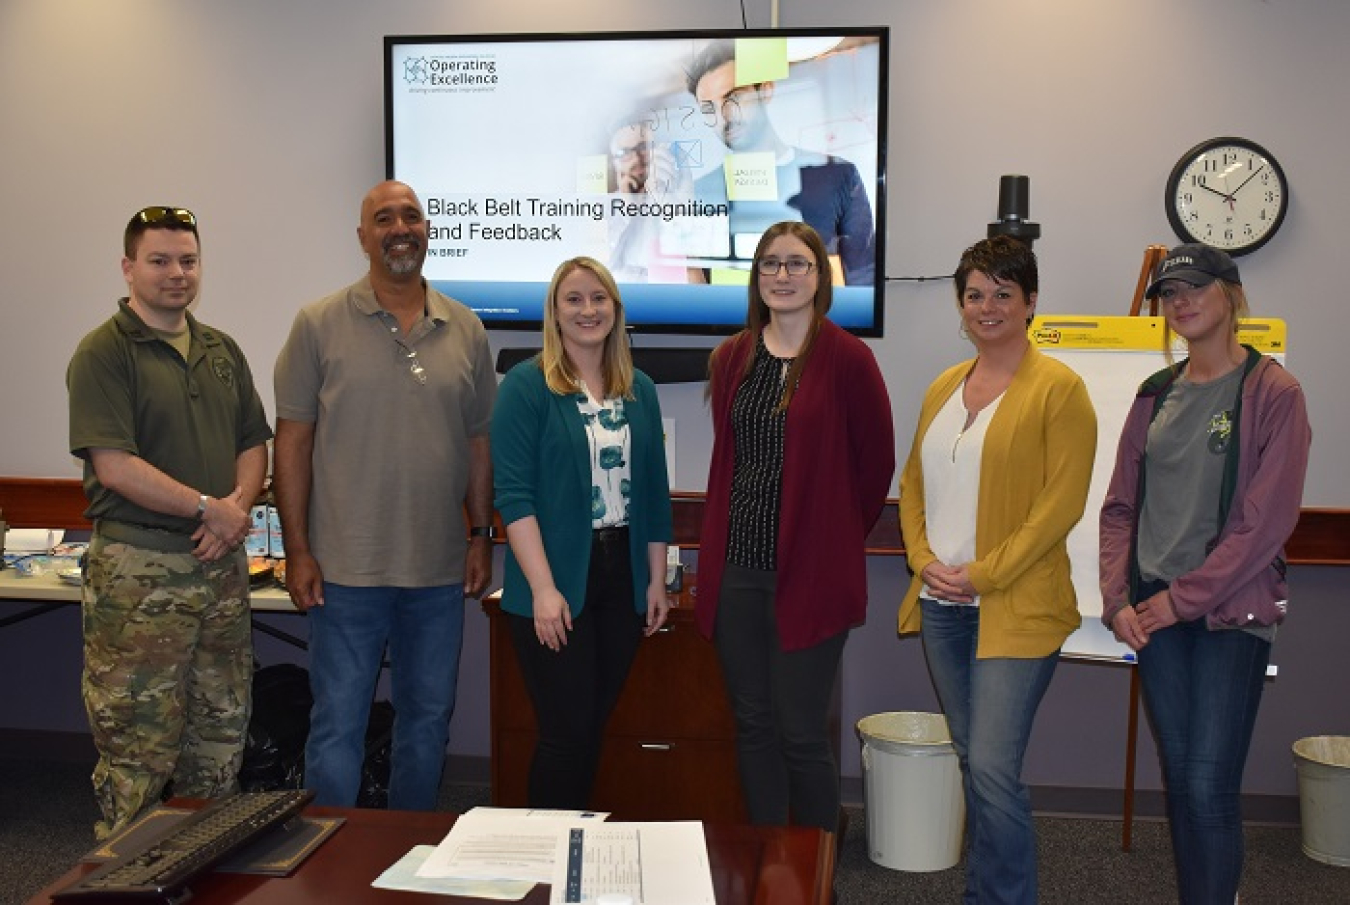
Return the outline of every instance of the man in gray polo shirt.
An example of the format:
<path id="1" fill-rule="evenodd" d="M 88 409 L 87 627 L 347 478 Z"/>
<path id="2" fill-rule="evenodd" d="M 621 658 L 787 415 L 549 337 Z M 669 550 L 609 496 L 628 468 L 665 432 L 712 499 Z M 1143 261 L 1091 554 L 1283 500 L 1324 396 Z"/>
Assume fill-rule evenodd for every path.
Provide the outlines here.
<path id="1" fill-rule="evenodd" d="M 200 259 L 196 217 L 186 209 L 157 206 L 138 211 L 125 230 L 122 269 L 129 292 L 112 318 L 83 339 L 69 364 L 70 450 L 84 461 L 85 514 L 95 525 L 84 572 L 82 612 L 84 644 L 82 692 L 99 758 L 92 778 L 103 819 L 94 828 L 100 839 L 120 829 L 158 801 L 171 777 L 176 794 L 206 798 L 235 790 L 249 714 L 252 667 L 247 561 L 240 545 L 248 530 L 248 511 L 260 491 L 266 468 L 266 442 L 271 433 L 245 357 L 232 338 L 197 321 L 188 311 L 199 289 Z"/>
<path id="2" fill-rule="evenodd" d="M 409 186 L 389 181 L 372 188 L 363 201 L 357 235 L 371 265 L 365 278 L 300 311 L 276 364 L 277 433 L 274 474 L 287 558 L 287 587 L 295 605 L 310 614 L 310 676 L 314 699 L 306 758 L 306 783 L 322 805 L 353 806 L 360 783 L 367 719 L 384 649 L 388 645 L 395 716 L 389 808 L 430 810 L 436 803 L 454 701 L 463 624 L 463 599 L 480 595 L 491 582 L 492 483 L 488 431 L 497 385 L 485 330 L 473 312 L 427 285 L 421 276 L 429 230 L 421 203 Z"/>

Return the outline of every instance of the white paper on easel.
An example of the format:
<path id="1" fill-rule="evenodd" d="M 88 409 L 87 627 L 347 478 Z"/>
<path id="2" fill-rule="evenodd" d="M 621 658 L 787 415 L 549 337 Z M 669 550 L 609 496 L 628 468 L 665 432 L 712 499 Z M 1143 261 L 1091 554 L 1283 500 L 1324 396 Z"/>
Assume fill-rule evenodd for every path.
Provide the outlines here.
<path id="1" fill-rule="evenodd" d="M 1072 315 L 1036 316 L 1029 333 L 1038 350 L 1072 368 L 1084 380 L 1097 416 L 1097 449 L 1085 512 L 1067 539 L 1074 588 L 1084 625 L 1063 644 L 1065 654 L 1119 658 L 1128 651 L 1099 621 L 1102 608 L 1099 579 L 1099 514 L 1111 476 L 1123 425 L 1142 381 L 1169 364 L 1163 349 L 1164 319 L 1160 317 Z M 1286 324 L 1280 319 L 1254 318 L 1240 322 L 1239 340 L 1283 363 L 1287 352 Z M 1173 357 L 1177 362 L 1185 358 L 1185 342 L 1173 336 Z"/>

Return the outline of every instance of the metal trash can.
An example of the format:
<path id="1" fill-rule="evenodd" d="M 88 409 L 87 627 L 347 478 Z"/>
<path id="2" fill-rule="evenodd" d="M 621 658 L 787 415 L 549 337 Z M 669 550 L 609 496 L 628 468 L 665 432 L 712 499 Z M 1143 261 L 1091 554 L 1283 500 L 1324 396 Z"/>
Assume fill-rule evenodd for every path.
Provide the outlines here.
<path id="1" fill-rule="evenodd" d="M 1330 865 L 1350 866 L 1350 736 L 1318 736 L 1298 740 L 1292 746 L 1298 779 L 1303 851 L 1310 858 Z"/>
<path id="2" fill-rule="evenodd" d="M 861 741 L 868 855 L 878 865 L 898 870 L 920 872 L 943 870 L 955 866 L 960 857 L 965 811 L 959 762 L 943 715 L 917 712 L 886 712 L 862 718 L 856 726 Z"/>

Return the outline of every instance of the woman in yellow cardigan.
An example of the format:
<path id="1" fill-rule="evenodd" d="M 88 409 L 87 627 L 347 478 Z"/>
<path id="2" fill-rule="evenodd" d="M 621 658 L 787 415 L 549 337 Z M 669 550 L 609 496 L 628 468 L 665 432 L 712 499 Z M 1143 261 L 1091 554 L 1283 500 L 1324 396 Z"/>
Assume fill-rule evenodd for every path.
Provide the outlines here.
<path id="1" fill-rule="evenodd" d="M 1083 515 L 1095 452 L 1096 418 L 1086 388 L 1076 373 L 1032 348 L 1027 333 L 1038 295 L 1037 259 L 1028 246 L 1010 237 L 995 237 L 966 249 L 954 278 L 962 328 L 978 355 L 940 374 L 925 395 L 912 448 L 901 478 L 901 526 L 913 580 L 899 612 L 900 633 L 920 632 L 929 669 L 959 757 L 967 809 L 968 852 L 965 902 L 1037 902 L 1036 853 L 1028 793 L 1020 776 L 1033 718 L 1053 673 L 1061 644 L 1080 624 L 1066 544 L 1067 534 Z"/>

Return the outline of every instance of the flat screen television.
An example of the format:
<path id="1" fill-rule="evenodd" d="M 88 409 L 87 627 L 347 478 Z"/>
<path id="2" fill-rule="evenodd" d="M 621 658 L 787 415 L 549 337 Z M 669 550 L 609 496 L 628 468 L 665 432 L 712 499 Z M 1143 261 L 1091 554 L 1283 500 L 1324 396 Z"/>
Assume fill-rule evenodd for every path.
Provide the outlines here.
<path id="1" fill-rule="evenodd" d="M 881 336 L 883 321 L 888 30 L 884 28 L 807 29 L 469 36 L 387 36 L 384 45 L 387 176 L 413 186 L 425 204 L 431 232 L 424 274 L 436 287 L 472 308 L 490 329 L 538 329 L 548 283 L 558 263 L 575 255 L 590 255 L 607 264 L 619 282 L 630 326 L 637 331 L 696 334 L 731 334 L 744 323 L 750 262 L 761 231 L 780 219 L 806 220 L 822 235 L 831 254 L 836 286 L 831 319 L 857 335 Z"/>

